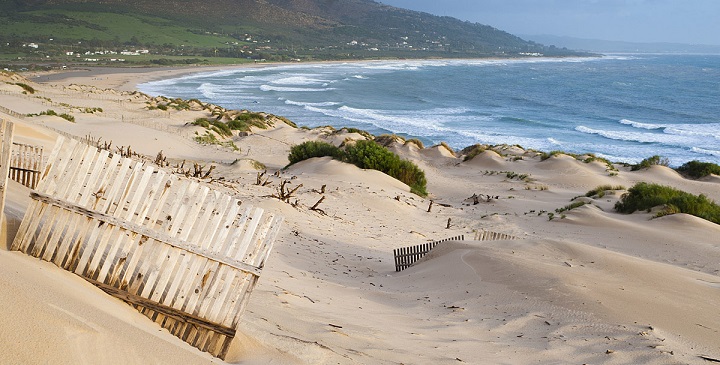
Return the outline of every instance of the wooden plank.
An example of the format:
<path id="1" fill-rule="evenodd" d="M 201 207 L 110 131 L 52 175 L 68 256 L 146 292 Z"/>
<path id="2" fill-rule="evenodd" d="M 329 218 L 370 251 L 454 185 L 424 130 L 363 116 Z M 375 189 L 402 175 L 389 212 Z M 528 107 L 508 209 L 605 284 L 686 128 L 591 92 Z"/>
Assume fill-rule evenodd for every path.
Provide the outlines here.
<path id="1" fill-rule="evenodd" d="M 9 175 L 10 159 L 12 147 L 12 143 L 14 132 L 14 124 L 3 119 L 0 123 L 0 132 L 1 136 L 0 143 L 0 222 L 2 222 L 4 218 L 4 209 Z"/>
<path id="2" fill-rule="evenodd" d="M 126 292 L 98 281 L 86 278 L 87 281 L 98 287 L 107 293 L 113 296 L 129 303 L 139 305 L 156 311 L 161 312 L 178 320 L 194 324 L 228 336 L 234 336 L 237 331 L 233 328 L 219 325 L 185 312 L 179 311 L 139 296 L 130 294 Z"/>

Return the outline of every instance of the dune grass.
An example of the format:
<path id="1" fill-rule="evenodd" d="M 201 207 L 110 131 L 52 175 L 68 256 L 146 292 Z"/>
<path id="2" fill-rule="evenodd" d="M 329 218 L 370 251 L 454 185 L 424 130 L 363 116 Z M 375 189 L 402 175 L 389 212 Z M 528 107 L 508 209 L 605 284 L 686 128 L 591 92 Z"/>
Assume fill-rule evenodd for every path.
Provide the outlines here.
<path id="1" fill-rule="evenodd" d="M 599 199 L 605 196 L 606 192 L 608 191 L 625 190 L 625 187 L 621 185 L 614 186 L 610 185 L 601 185 L 589 191 L 584 196 Z"/>
<path id="2" fill-rule="evenodd" d="M 664 210 L 656 215 L 661 216 L 678 213 L 686 213 L 709 221 L 720 225 L 720 206 L 702 194 L 700 195 L 695 195 L 667 186 L 656 184 L 652 184 L 641 182 L 630 188 L 627 194 L 623 195 L 622 199 L 616 203 L 615 207 L 616 211 L 623 213 L 631 213 L 643 210 L 649 210 L 655 207 L 664 206 Z"/>

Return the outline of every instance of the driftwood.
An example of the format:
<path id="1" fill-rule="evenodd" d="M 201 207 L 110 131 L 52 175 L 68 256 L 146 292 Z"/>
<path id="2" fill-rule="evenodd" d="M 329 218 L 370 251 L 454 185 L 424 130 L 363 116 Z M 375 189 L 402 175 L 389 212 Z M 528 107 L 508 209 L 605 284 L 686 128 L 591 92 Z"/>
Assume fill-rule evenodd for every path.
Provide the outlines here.
<path id="1" fill-rule="evenodd" d="M 449 229 L 451 226 L 451 218 L 448 218 L 446 229 Z"/>
<path id="2" fill-rule="evenodd" d="M 201 165 L 197 163 L 193 163 L 193 169 L 185 169 L 184 164 L 185 166 L 185 159 L 178 167 L 177 165 L 175 173 L 182 175 L 186 177 L 192 177 L 202 179 L 207 179 L 211 177 L 211 173 L 216 167 L 215 165 L 211 165 L 207 171 L 204 172 L 206 165 Z"/>
<path id="3" fill-rule="evenodd" d="M 165 156 L 164 155 L 162 150 L 160 150 L 156 156 L 154 162 L 157 165 L 161 167 L 164 167 L 169 166 L 169 162 L 167 161 L 167 157 Z"/>
<path id="4" fill-rule="evenodd" d="M 270 184 L 272 184 L 271 183 L 268 176 L 266 176 L 267 172 L 267 170 L 260 172 L 257 173 L 256 181 L 256 185 L 261 186 L 266 186 Z"/>
<path id="5" fill-rule="evenodd" d="M 499 199 L 499 196 L 494 196 L 482 194 L 473 194 L 472 196 L 465 200 L 472 200 L 472 204 L 474 205 L 478 205 L 481 201 L 486 202 L 492 202 L 490 201 Z"/>
<path id="6" fill-rule="evenodd" d="M 434 202 L 432 201 L 434 200 L 430 200 L 429 206 L 428 207 L 427 212 L 430 213 Z"/>
<path id="7" fill-rule="evenodd" d="M 294 193 L 301 187 L 304 185 L 302 184 L 298 185 L 293 189 L 286 188 L 287 183 L 291 180 L 283 180 L 281 184 L 278 188 L 277 194 L 273 194 L 270 196 L 285 202 L 290 203 L 290 199 L 292 198 Z"/>
<path id="8" fill-rule="evenodd" d="M 325 197 L 324 194 L 310 209 L 310 210 L 319 212 L 320 213 L 324 215 L 326 215 L 325 211 L 317 207 L 324 201 Z"/>

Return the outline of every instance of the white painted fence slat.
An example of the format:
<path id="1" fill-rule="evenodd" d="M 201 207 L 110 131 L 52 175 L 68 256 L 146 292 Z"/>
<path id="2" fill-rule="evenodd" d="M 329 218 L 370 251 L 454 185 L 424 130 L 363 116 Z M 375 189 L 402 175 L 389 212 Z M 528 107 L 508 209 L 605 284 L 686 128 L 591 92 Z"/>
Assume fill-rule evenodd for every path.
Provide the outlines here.
<path id="1" fill-rule="evenodd" d="M 5 120 L 1 120 L 0 123 L 0 223 L 3 219 L 4 215 L 5 200 L 8 183 L 10 164 L 10 160 L 12 148 L 12 143 L 14 131 L 14 124 Z"/>
<path id="2" fill-rule="evenodd" d="M 157 169 L 71 140 L 59 139 L 41 174 L 42 178 L 31 195 L 33 201 L 28 209 L 12 248 L 51 262 L 84 278 L 110 294 L 124 300 L 177 336 L 194 346 L 223 358 L 234 335 L 246 302 L 258 279 L 281 223 L 281 219 L 259 208 L 243 207 L 237 199 L 185 178 L 179 178 Z"/>

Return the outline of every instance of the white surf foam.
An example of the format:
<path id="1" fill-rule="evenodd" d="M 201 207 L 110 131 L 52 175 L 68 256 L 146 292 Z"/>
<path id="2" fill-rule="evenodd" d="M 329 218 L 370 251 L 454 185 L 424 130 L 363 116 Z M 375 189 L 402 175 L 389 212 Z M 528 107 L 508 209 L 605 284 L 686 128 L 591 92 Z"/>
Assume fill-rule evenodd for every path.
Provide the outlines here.
<path id="1" fill-rule="evenodd" d="M 335 88 L 300 88 L 286 87 L 274 86 L 265 84 L 258 87 L 263 91 L 267 91 L 290 92 L 323 92 L 328 91 L 335 90 Z"/>

